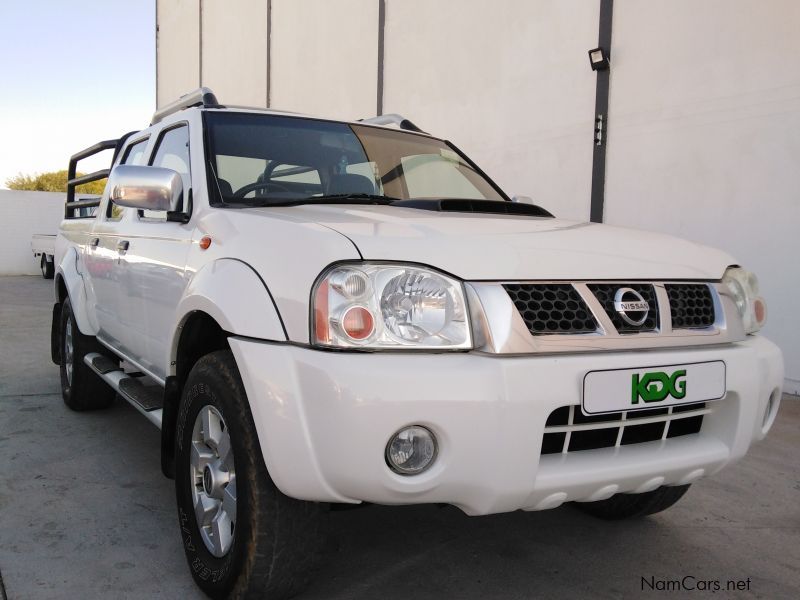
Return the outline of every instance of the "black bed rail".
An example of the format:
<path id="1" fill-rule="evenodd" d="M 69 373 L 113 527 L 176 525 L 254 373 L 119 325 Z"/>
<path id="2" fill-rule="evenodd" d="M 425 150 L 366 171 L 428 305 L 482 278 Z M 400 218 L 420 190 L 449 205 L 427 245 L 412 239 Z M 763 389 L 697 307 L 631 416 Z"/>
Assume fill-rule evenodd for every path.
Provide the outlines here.
<path id="1" fill-rule="evenodd" d="M 85 175 L 77 176 L 77 165 L 79 161 L 107 150 L 115 150 L 110 164 L 113 165 L 119 151 L 128 137 L 137 132 L 133 131 L 126 134 L 118 139 L 104 140 L 76 153 L 70 157 L 68 170 L 67 193 L 65 207 L 65 218 L 68 219 L 89 216 L 88 212 L 79 209 L 99 207 L 101 196 L 93 196 L 86 198 L 76 199 L 76 188 L 80 185 L 101 180 L 109 176 L 111 168 L 99 170 Z"/>
<path id="2" fill-rule="evenodd" d="M 107 178 L 111 169 L 103 169 L 89 174 L 76 177 L 78 161 L 110 149 L 116 149 L 119 140 L 113 139 L 99 142 L 71 156 L 68 170 L 67 193 L 65 208 L 65 218 L 68 219 L 82 216 L 82 212 L 75 213 L 76 209 L 100 206 L 100 196 L 75 200 L 76 186 L 83 184 Z"/>

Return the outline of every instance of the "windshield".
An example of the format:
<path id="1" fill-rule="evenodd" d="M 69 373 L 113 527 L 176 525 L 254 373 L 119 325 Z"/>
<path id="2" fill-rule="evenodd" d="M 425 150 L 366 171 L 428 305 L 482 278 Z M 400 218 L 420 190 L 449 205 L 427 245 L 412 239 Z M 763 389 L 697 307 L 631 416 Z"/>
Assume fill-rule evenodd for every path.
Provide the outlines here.
<path id="1" fill-rule="evenodd" d="M 207 111 L 205 116 L 212 189 L 223 203 L 264 205 L 286 203 L 321 202 L 354 199 L 386 203 L 396 200 L 443 198 L 505 200 L 500 192 L 453 149 L 441 140 L 390 129 L 292 117 L 260 114 Z"/>

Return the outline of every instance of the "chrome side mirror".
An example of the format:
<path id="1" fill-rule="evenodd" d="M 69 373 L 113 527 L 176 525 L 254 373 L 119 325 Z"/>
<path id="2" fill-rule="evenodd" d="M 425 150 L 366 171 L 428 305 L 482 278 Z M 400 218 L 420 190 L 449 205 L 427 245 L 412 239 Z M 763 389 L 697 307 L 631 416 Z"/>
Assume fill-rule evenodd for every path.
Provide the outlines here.
<path id="1" fill-rule="evenodd" d="M 511 198 L 512 202 L 518 203 L 522 204 L 533 205 L 534 203 L 533 199 L 528 196 L 516 195 Z"/>
<path id="2" fill-rule="evenodd" d="M 119 165 L 112 170 L 109 179 L 109 200 L 120 206 L 155 211 L 177 211 L 181 209 L 183 201 L 183 187 L 181 175 L 172 169 L 150 166 Z"/>

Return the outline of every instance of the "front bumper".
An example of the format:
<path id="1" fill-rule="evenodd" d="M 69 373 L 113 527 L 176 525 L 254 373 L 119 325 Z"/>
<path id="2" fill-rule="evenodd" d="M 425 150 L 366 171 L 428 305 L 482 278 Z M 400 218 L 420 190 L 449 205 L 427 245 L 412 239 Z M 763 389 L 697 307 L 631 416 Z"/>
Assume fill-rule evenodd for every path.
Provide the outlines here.
<path id="1" fill-rule="evenodd" d="M 352 503 L 364 501 L 385 504 L 446 503 L 456 505 L 469 514 L 486 514 L 520 509 L 535 510 L 553 508 L 566 501 L 592 501 L 604 499 L 618 492 L 645 492 L 663 485 L 682 485 L 716 472 L 745 454 L 753 440 L 763 439 L 772 421 L 764 418 L 770 397 L 779 398 L 784 366 L 779 348 L 764 338 L 752 335 L 744 342 L 699 348 L 541 356 L 492 356 L 475 353 L 423 354 L 331 352 L 233 337 L 229 340 L 245 385 L 266 465 L 274 482 L 284 494 L 306 500 Z M 540 455 L 546 419 L 555 408 L 580 404 L 583 376 L 590 370 L 633 368 L 723 359 L 727 368 L 727 396 L 713 405 L 698 434 L 619 447 Z M 434 465 L 425 473 L 407 478 L 389 470 L 383 452 L 391 435 L 407 424 L 423 424 L 436 434 L 440 452 Z"/>

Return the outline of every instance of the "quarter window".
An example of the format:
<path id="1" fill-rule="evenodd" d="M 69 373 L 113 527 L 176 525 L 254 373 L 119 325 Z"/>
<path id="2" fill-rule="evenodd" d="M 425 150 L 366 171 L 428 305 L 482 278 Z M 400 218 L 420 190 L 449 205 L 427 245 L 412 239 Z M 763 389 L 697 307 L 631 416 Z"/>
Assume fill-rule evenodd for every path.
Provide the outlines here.
<path id="1" fill-rule="evenodd" d="M 120 164 L 135 165 L 145 165 L 145 152 L 149 139 L 145 137 L 145 139 L 138 141 L 127 148 L 124 156 Z"/>
<path id="2" fill-rule="evenodd" d="M 148 144 L 149 138 L 145 138 L 128 146 L 119 164 L 134 165 L 141 165 L 145 164 L 145 151 Z M 109 220 L 117 221 L 121 219 L 126 209 L 109 202 L 107 216 Z"/>

